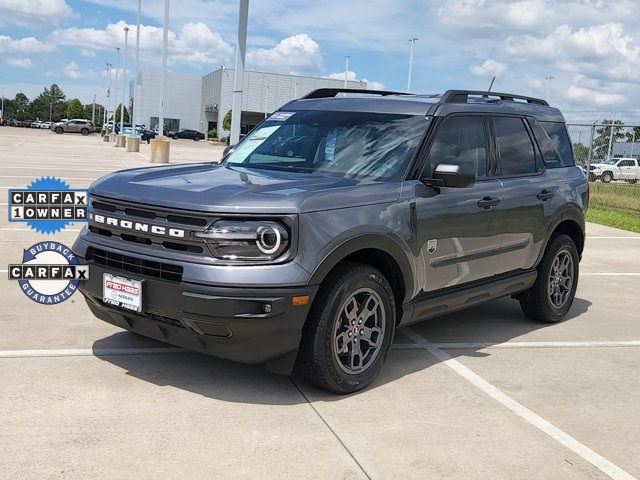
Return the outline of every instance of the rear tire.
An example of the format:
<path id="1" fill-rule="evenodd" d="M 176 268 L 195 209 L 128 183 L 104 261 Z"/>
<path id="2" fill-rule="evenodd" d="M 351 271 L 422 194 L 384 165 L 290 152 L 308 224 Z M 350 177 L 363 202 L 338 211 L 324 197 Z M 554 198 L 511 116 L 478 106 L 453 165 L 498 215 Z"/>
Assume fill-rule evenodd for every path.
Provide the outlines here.
<path id="1" fill-rule="evenodd" d="M 578 282 L 579 272 L 579 256 L 574 242 L 569 236 L 562 234 L 553 236 L 550 240 L 542 260 L 538 268 L 538 276 L 532 288 L 524 294 L 520 301 L 521 309 L 526 316 L 535 321 L 546 323 L 556 323 L 561 321 L 572 306 Z"/>
<path id="2" fill-rule="evenodd" d="M 195 138 L 194 136 L 194 141 L 196 141 L 196 142 L 200 140 L 200 137 L 196 136 Z"/>
<path id="3" fill-rule="evenodd" d="M 87 129 L 82 129 L 80 133 L 84 136 L 90 135 L 89 134 L 89 130 Z"/>
<path id="4" fill-rule="evenodd" d="M 303 330 L 298 365 L 309 382 L 322 389 L 339 394 L 349 394 L 365 388 L 376 378 L 384 362 L 394 334 L 396 314 L 393 292 L 387 280 L 380 271 L 368 265 L 356 263 L 345 263 L 332 272 L 323 283 L 311 308 Z"/>

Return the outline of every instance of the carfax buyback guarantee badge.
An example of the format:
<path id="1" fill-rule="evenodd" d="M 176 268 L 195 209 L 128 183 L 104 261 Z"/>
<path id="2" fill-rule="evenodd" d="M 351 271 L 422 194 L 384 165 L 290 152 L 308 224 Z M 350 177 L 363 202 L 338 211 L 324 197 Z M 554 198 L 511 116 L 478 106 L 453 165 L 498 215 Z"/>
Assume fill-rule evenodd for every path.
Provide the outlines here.
<path id="1" fill-rule="evenodd" d="M 52 234 L 64 229 L 72 222 L 88 222 L 89 216 L 89 194 L 87 190 L 79 189 L 71 189 L 69 185 L 60 178 L 52 177 L 42 177 L 35 180 L 27 187 L 23 189 L 8 189 L 9 222 L 26 222 L 29 227 L 39 233 Z"/>
<path id="2" fill-rule="evenodd" d="M 36 244 L 24 250 L 22 263 L 9 265 L 8 274 L 10 280 L 17 280 L 23 293 L 32 300 L 38 303 L 47 305 L 58 304 L 68 299 L 77 289 L 80 282 L 89 278 L 89 265 L 81 265 L 78 259 L 71 249 L 63 244 L 53 241 L 45 241 Z"/>

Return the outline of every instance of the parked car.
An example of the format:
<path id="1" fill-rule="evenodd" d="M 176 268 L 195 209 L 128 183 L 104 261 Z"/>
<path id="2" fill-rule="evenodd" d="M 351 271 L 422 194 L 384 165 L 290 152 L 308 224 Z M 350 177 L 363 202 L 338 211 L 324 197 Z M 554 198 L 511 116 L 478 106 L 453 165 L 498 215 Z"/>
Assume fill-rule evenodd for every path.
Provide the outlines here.
<path id="1" fill-rule="evenodd" d="M 90 121 L 83 119 L 73 119 L 54 123 L 50 127 L 52 131 L 58 134 L 69 133 L 80 133 L 85 136 L 90 134 L 90 133 L 94 132 L 94 125 Z"/>
<path id="2" fill-rule="evenodd" d="M 295 364 L 316 386 L 341 395 L 363 389 L 379 374 L 397 328 L 503 296 L 515 298 L 528 318 L 547 323 L 561 322 L 571 307 L 578 283 L 578 268 L 585 241 L 584 213 L 588 202 L 588 180 L 576 165 L 562 114 L 542 99 L 492 92 L 450 91 L 436 97 L 378 92 L 376 96 L 336 96 L 346 89 L 320 89 L 287 104 L 256 127 L 220 164 L 192 164 L 128 170 L 109 174 L 91 184 L 92 218 L 72 248 L 91 269 L 91 277 L 78 286 L 93 313 L 106 322 L 155 339 L 231 360 L 265 365 L 272 371 L 289 375 Z"/>
<path id="3" fill-rule="evenodd" d="M 606 184 L 614 180 L 623 180 L 632 183 L 637 183 L 640 179 L 640 168 L 639 161 L 635 158 L 611 158 L 599 163 L 592 163 L 589 167 L 589 179 L 592 181 L 599 179 Z"/>
<path id="4" fill-rule="evenodd" d="M 30 128 L 34 128 L 39 129 L 41 128 L 42 122 L 38 120 L 31 122 Z"/>
<path id="5" fill-rule="evenodd" d="M 41 123 L 41 129 L 50 129 L 52 122 L 46 121 Z"/>
<path id="6" fill-rule="evenodd" d="M 176 132 L 171 135 L 173 139 L 191 139 L 195 141 L 204 140 L 206 136 L 202 133 L 194 130 L 185 129 L 178 132 Z"/>

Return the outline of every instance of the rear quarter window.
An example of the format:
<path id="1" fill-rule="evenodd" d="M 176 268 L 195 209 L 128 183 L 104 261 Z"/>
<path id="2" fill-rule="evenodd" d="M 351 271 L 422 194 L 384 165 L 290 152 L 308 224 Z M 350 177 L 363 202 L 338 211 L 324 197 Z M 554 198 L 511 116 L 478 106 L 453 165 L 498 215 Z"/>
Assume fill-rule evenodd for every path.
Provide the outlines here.
<path id="1" fill-rule="evenodd" d="M 559 165 L 555 165 L 565 167 L 574 166 L 575 164 L 571 142 L 565 125 L 564 123 L 556 122 L 540 122 L 541 125 L 551 141 L 553 146 L 560 156 L 560 160 Z M 548 168 L 554 166 L 552 165 L 547 165 Z"/>

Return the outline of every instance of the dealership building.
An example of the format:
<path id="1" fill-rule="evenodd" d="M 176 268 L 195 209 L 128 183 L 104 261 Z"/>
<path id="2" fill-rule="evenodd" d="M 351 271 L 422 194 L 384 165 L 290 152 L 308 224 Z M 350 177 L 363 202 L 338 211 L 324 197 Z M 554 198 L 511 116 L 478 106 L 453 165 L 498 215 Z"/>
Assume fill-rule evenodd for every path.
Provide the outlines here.
<path id="1" fill-rule="evenodd" d="M 183 129 L 191 129 L 206 133 L 212 129 L 216 129 L 219 135 L 229 135 L 228 131 L 222 130 L 223 118 L 232 107 L 234 70 L 223 67 L 203 77 L 179 73 L 168 72 L 166 76 L 165 105 L 164 113 L 166 129 L 172 131 Z M 268 114 L 276 110 L 286 103 L 319 88 L 340 88 L 344 86 L 344 80 L 286 74 L 245 71 L 244 76 L 241 124 L 241 131 L 245 133 L 259 123 Z M 153 129 L 157 128 L 160 97 L 160 72 L 141 72 L 140 85 L 140 94 L 137 105 L 140 122 Z M 359 81 L 347 81 L 348 88 L 366 88 L 366 83 Z M 130 85 L 130 96 L 133 97 L 133 81 Z"/>

